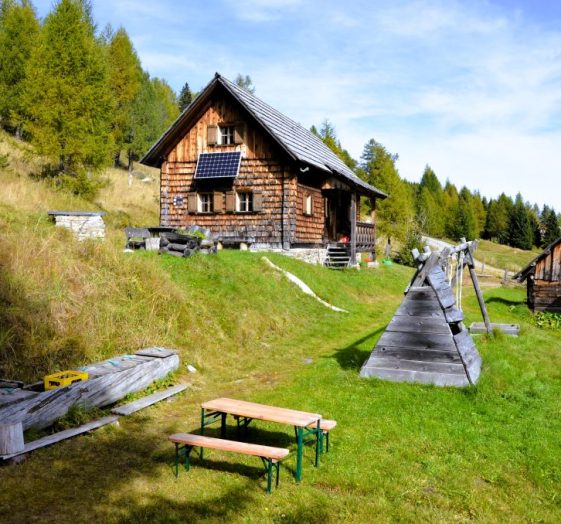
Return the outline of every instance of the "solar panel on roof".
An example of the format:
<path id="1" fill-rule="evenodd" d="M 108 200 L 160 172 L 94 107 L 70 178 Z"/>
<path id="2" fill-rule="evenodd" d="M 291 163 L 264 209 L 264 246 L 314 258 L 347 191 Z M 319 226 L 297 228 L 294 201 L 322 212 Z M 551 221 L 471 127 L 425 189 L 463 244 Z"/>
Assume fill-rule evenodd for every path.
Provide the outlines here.
<path id="1" fill-rule="evenodd" d="M 207 153 L 201 153 L 198 160 L 195 175 L 195 179 L 212 178 L 232 178 L 237 177 L 241 160 L 241 152 L 235 152 Z"/>

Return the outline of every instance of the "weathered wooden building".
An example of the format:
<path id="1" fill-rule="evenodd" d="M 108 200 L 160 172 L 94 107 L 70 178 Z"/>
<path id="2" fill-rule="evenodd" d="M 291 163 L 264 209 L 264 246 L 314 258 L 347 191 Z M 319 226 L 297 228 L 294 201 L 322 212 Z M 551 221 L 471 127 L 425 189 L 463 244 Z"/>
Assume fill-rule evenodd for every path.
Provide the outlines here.
<path id="1" fill-rule="evenodd" d="M 527 301 L 530 308 L 535 311 L 546 311 L 550 312 L 561 313 L 561 237 L 545 248 L 543 252 L 518 273 L 512 277 L 520 282 L 527 281 Z"/>
<path id="2" fill-rule="evenodd" d="M 209 228 L 225 245 L 244 242 L 252 249 L 328 248 L 331 244 L 345 248 L 352 263 L 357 252 L 372 252 L 374 248 L 376 199 L 387 197 L 384 193 L 360 179 L 314 134 L 251 94 L 217 73 L 213 79 L 153 146 L 142 160 L 143 164 L 161 168 L 160 219 L 162 226 L 183 227 L 196 224 Z M 373 211 L 369 222 L 359 222 L 360 197 L 370 198 Z"/>

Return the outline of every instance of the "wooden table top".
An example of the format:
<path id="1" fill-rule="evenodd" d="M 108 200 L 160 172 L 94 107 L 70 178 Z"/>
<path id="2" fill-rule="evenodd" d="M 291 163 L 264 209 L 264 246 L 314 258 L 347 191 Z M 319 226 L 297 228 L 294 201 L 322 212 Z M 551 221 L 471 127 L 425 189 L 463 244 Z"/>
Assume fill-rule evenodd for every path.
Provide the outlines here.
<path id="1" fill-rule="evenodd" d="M 238 416 L 290 425 L 304 427 L 314 423 L 321 419 L 321 415 L 312 413 L 277 407 L 256 403 L 226 398 L 219 398 L 204 403 L 200 406 L 206 410 L 211 410 Z"/>

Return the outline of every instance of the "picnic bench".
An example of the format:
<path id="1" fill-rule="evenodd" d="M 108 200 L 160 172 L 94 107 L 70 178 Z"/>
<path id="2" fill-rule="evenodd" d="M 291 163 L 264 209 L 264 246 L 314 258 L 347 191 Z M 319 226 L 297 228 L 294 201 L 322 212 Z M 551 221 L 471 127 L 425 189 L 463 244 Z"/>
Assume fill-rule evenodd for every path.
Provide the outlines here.
<path id="1" fill-rule="evenodd" d="M 331 430 L 335 428 L 337 424 L 335 420 L 321 419 L 320 422 L 320 428 L 319 428 L 321 432 L 320 437 L 320 452 L 323 452 L 324 448 L 327 453 L 329 450 L 329 435 Z M 307 425 L 307 429 L 316 429 L 313 424 L 308 426 Z M 325 441 L 325 446 L 323 445 Z"/>
<path id="2" fill-rule="evenodd" d="M 261 420 L 294 426 L 297 442 L 297 460 L 295 476 L 297 482 L 301 482 L 302 472 L 304 441 L 305 437 L 312 435 L 315 439 L 315 466 L 319 465 L 319 455 L 323 439 L 321 427 L 321 414 L 311 413 L 250 402 L 226 398 L 220 398 L 205 402 L 201 406 L 201 435 L 204 435 L 205 427 L 220 420 L 221 426 L 221 437 L 225 438 L 227 415 L 233 416 L 237 423 L 238 433 L 242 427 L 246 429 L 253 420 Z"/>
<path id="3" fill-rule="evenodd" d="M 267 493 L 272 493 L 272 485 L 273 469 L 276 473 L 276 485 L 278 488 L 280 473 L 280 461 L 286 457 L 289 453 L 288 449 L 241 442 L 187 433 L 180 433 L 169 436 L 169 440 L 175 444 L 175 474 L 177 478 L 179 471 L 180 453 L 183 449 L 184 461 L 184 467 L 187 472 L 190 468 L 190 453 L 194 447 L 199 447 L 201 459 L 203 458 L 203 449 L 206 448 L 260 457 L 263 462 L 267 476 Z"/>

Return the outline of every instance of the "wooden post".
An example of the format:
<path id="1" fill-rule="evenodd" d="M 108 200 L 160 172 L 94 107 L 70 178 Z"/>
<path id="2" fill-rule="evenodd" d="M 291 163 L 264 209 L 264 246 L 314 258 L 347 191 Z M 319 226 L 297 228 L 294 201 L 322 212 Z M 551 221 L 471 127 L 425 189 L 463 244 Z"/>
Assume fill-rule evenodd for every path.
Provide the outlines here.
<path id="1" fill-rule="evenodd" d="M 474 263 L 472 254 L 473 244 L 470 244 L 466 250 L 466 260 L 469 270 L 470 275 L 475 291 L 478 302 L 486 329 L 487 333 L 492 333 L 492 327 L 483 297 L 482 293 L 477 277 Z"/>
<path id="2" fill-rule="evenodd" d="M 356 192 L 351 192 L 351 198 L 350 213 L 351 215 L 350 220 L 351 224 L 350 239 L 350 245 L 351 249 L 350 256 L 350 265 L 355 267 L 356 263 L 356 239 L 357 217 L 357 205 Z"/>
<path id="3" fill-rule="evenodd" d="M 371 197 L 370 202 L 371 206 L 371 210 L 370 214 L 371 222 L 373 225 L 373 231 L 374 245 L 372 255 L 373 253 L 373 258 L 374 262 L 376 259 L 376 242 L 377 238 L 376 217 L 376 199 Z"/>
<path id="4" fill-rule="evenodd" d="M 20 452 L 24 450 L 24 445 L 23 428 L 21 422 L 13 422 L 11 423 L 5 422 L 0 425 L 0 455 L 8 455 Z"/>

